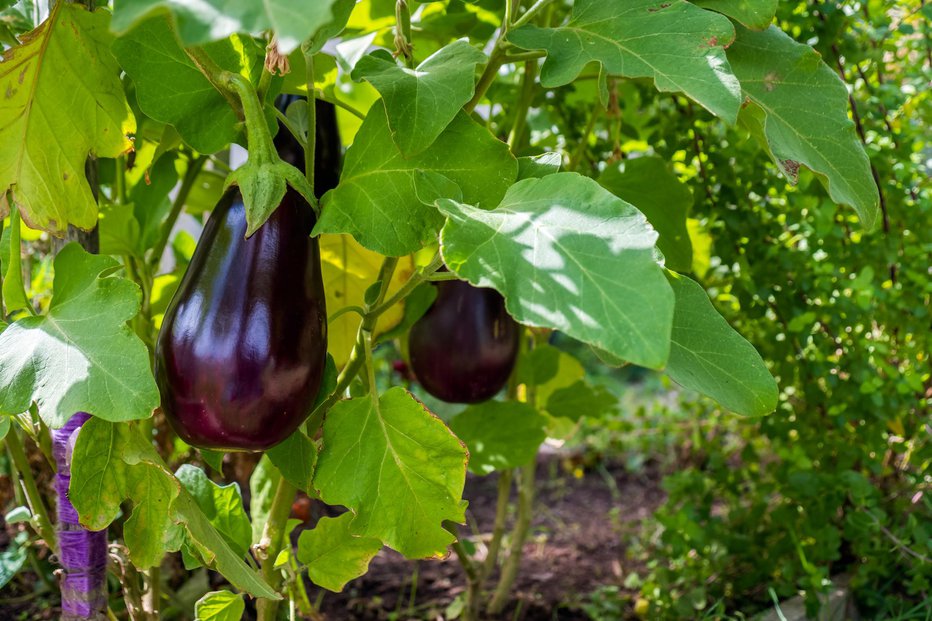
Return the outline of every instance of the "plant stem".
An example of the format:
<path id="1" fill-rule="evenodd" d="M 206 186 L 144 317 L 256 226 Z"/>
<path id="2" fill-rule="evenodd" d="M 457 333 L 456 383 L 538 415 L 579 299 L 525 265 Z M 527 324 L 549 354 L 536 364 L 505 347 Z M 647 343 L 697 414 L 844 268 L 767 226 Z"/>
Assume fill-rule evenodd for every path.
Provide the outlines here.
<path id="1" fill-rule="evenodd" d="M 409 8 L 406 0 L 397 0 L 395 10 L 396 19 L 395 36 L 396 55 L 400 55 L 404 58 L 406 66 L 410 69 L 414 68 L 412 48 L 411 19 Z"/>
<path id="2" fill-rule="evenodd" d="M 530 528 L 534 497 L 534 486 L 536 471 L 536 458 L 520 469 L 518 485 L 518 512 L 507 559 L 503 565 L 501 574 L 494 593 L 488 607 L 488 612 L 494 615 L 500 613 L 506 604 L 519 569 L 523 553 L 523 546 Z"/>
<path id="3" fill-rule="evenodd" d="M 147 617 L 153 621 L 159 620 L 160 588 L 160 568 L 156 566 L 143 571 L 142 574 L 144 576 L 147 587 L 142 596 L 142 607 Z"/>
<path id="4" fill-rule="evenodd" d="M 496 507 L 496 512 L 492 535 L 488 548 L 485 562 L 483 565 L 481 574 L 484 581 L 493 571 L 500 552 L 502 539 L 506 528 L 508 510 L 510 506 L 510 496 L 513 473 L 512 469 L 500 472 L 498 483 L 498 493 Z"/>
<path id="5" fill-rule="evenodd" d="M 361 120 L 366 119 L 366 114 L 350 105 L 334 97 L 328 96 L 323 90 L 314 88 L 315 98 L 332 104 L 349 112 Z"/>
<path id="6" fill-rule="evenodd" d="M 44 539 L 47 545 L 54 553 L 58 554 L 57 539 L 55 531 L 50 520 L 50 514 L 39 491 L 34 478 L 20 438 L 19 431 L 16 425 L 12 425 L 5 439 L 11 459 L 19 474 L 20 481 L 28 502 L 39 536 Z"/>
<path id="7" fill-rule="evenodd" d="M 279 481 L 261 540 L 266 556 L 261 563 L 261 576 L 272 588 L 277 590 L 281 581 L 281 572 L 274 568 L 274 564 L 279 552 L 283 546 L 285 535 L 285 525 L 292 506 L 297 489 L 283 475 Z M 280 600 L 263 599 L 258 600 L 257 605 L 258 621 L 275 621 Z"/>
<path id="8" fill-rule="evenodd" d="M 221 77 L 225 71 L 218 65 L 214 61 L 201 47 L 195 46 L 183 48 L 186 54 L 200 71 L 214 87 L 219 92 L 226 98 L 229 104 L 240 119 L 244 119 L 244 111 L 240 101 L 232 90 L 225 85 Z"/>
<path id="9" fill-rule="evenodd" d="M 519 143 L 523 135 L 526 124 L 527 116 L 534 94 L 534 90 L 537 71 L 537 65 L 536 61 L 530 60 L 525 63 L 524 71 L 524 75 L 522 79 L 521 90 L 515 111 L 515 115 L 508 139 L 508 144 L 513 153 L 516 152 Z"/>
<path id="10" fill-rule="evenodd" d="M 197 177 L 208 157 L 202 155 L 190 161 L 181 185 L 164 224 L 161 236 L 149 255 L 149 266 L 153 273 L 157 269 L 169 240 L 173 228 L 183 209 L 188 196 L 193 188 Z"/>
<path id="11" fill-rule="evenodd" d="M 314 190 L 315 180 L 316 133 L 316 109 L 314 81 L 314 67 L 313 56 L 302 47 L 302 52 L 304 56 L 306 69 L 307 101 L 307 135 L 304 143 L 305 161 L 305 175 L 312 191 Z"/>
<path id="12" fill-rule="evenodd" d="M 545 7 L 553 0 L 538 0 L 535 4 L 530 7 L 525 13 L 512 24 L 512 27 L 516 28 L 526 24 L 531 20 Z"/>
<path id="13" fill-rule="evenodd" d="M 418 286 L 424 282 L 431 280 L 437 270 L 443 263 L 439 252 L 434 258 L 429 265 L 413 274 L 397 292 L 390 298 L 369 311 L 367 315 L 372 315 L 379 316 L 404 299 Z"/>

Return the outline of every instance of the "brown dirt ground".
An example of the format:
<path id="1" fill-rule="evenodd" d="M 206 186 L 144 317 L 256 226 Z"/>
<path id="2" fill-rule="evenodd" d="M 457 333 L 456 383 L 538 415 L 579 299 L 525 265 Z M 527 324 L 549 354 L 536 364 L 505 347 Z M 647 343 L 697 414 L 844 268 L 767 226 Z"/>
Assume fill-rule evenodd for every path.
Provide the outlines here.
<path id="1" fill-rule="evenodd" d="M 661 476 L 658 468 L 650 467 L 638 473 L 627 472 L 622 466 L 609 465 L 600 471 L 590 470 L 580 477 L 574 476 L 571 461 L 545 455 L 538 464 L 536 514 L 524 554 L 512 602 L 500 618 L 515 621 L 583 620 L 588 618 L 575 604 L 601 585 L 621 585 L 628 573 L 644 567 L 626 556 L 627 543 L 638 527 L 665 499 L 659 485 Z M 392 551 L 384 549 L 371 563 L 369 573 L 347 585 L 342 594 L 324 594 L 321 609 L 326 620 L 399 621 L 443 618 L 444 609 L 465 589 L 465 575 L 454 554 L 443 560 L 409 561 Z M 497 476 L 479 477 L 469 475 L 464 496 L 469 500 L 468 517 L 483 535 L 488 535 L 494 521 L 497 486 Z M 319 591 L 315 589 L 310 593 L 312 602 Z M 411 586 L 417 584 L 412 604 Z M 494 588 L 495 575 L 487 588 Z M 462 534 L 472 534 L 464 528 Z"/>

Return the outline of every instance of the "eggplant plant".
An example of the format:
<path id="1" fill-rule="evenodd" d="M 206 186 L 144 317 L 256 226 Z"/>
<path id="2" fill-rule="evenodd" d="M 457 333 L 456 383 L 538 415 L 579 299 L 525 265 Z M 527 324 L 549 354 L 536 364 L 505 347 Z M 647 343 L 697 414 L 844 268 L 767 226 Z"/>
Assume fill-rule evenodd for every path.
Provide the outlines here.
<path id="1" fill-rule="evenodd" d="M 276 619 L 285 600 L 296 614 L 316 614 L 302 577 L 335 592 L 360 575 L 384 545 L 412 559 L 444 557 L 453 547 L 468 576 L 464 618 L 499 613 L 508 605 L 534 509 L 535 460 L 540 443 L 584 417 L 598 417 L 618 401 L 592 385 L 573 356 L 547 343 L 555 331 L 588 346 L 607 364 L 653 368 L 739 415 L 764 416 L 777 407 L 777 384 L 753 346 L 725 322 L 697 280 L 686 207 L 667 193 L 683 186 L 682 161 L 647 168 L 633 163 L 655 155 L 650 144 L 627 145 L 621 102 L 649 95 L 687 103 L 726 128 L 740 123 L 792 181 L 806 167 L 823 183 L 830 201 L 852 208 L 868 230 L 878 221 L 878 197 L 864 150 L 848 118 L 845 86 L 814 50 L 773 25 L 774 7 L 755 10 L 729 3 L 482 0 L 476 4 L 325 0 L 300 7 L 241 1 L 203 12 L 179 3 L 55 3 L 39 24 L 20 19 L 0 63 L 0 215 L 5 215 L 0 332 L 0 428 L 20 480 L 34 530 L 64 563 L 72 542 L 54 534 L 48 497 L 40 492 L 24 450 L 48 452 L 50 431 L 66 428 L 76 411 L 90 416 L 69 439 L 70 479 L 55 504 L 70 500 L 81 529 L 108 543 L 115 590 L 86 615 L 156 619 L 175 599 L 162 575 L 168 553 L 221 574 L 229 589 L 205 593 L 191 613 L 204 620 L 239 616 L 253 599 L 260 620 Z M 379 381 L 377 348 L 392 340 L 409 344 L 412 368 L 426 391 L 448 401 L 470 403 L 446 424 L 408 390 Z M 499 473 L 499 509 L 490 537 L 470 542 L 463 493 L 467 469 L 479 476 Z M 21 233 L 68 237 L 78 230 L 97 231 L 99 254 L 70 242 L 53 258 L 34 255 Z M 319 504 L 346 509 L 336 517 L 322 517 L 292 543 L 289 513 L 298 489 Z M 251 476 L 248 512 L 238 484 L 223 484 L 228 451 L 263 451 Z M 616 143 L 610 153 L 595 150 L 589 139 L 601 132 Z M 507 521 L 513 484 L 519 496 L 510 536 Z M 247 149 L 242 166 L 230 154 L 233 144 Z M 35 275 L 54 272 L 51 290 Z"/>

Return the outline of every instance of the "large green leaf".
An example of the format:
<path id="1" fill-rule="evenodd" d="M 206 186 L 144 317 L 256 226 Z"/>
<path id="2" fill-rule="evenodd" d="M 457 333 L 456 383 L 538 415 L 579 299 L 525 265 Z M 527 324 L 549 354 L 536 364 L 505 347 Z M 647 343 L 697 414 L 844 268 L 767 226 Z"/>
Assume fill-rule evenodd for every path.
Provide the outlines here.
<path id="1" fill-rule="evenodd" d="M 831 198 L 837 203 L 854 207 L 866 229 L 874 228 L 879 212 L 879 191 L 873 179 L 868 158 L 847 113 L 848 100 L 847 89 L 837 74 L 823 62 L 820 55 L 810 47 L 796 42 L 774 25 L 761 33 L 739 27 L 735 43 L 729 48 L 728 56 L 749 102 L 742 112 L 740 119 L 756 137 L 766 143 L 774 160 L 782 172 L 795 184 L 799 166 L 804 165 L 813 170 L 826 185 Z"/>
<path id="2" fill-rule="evenodd" d="M 485 207 L 496 205 L 517 176 L 517 162 L 505 144 L 497 140 L 484 128 L 464 113 L 459 113 L 430 147 L 415 157 L 405 159 L 393 141 L 384 106 L 373 106 L 347 153 L 339 187 L 324 196 L 322 215 L 314 233 L 350 233 L 366 248 L 386 255 L 399 256 L 413 252 L 436 233 L 444 220 L 431 203 L 438 198 L 462 196 L 462 200 Z"/>
<path id="3" fill-rule="evenodd" d="M 475 88 L 475 66 L 486 61 L 486 56 L 463 40 L 458 40 L 442 48 L 424 61 L 415 69 L 402 68 L 389 53 L 381 50 L 360 59 L 352 73 L 353 80 L 366 79 L 380 92 L 388 117 L 388 123 L 395 142 L 405 157 L 413 156 L 429 147 L 456 116 L 461 108 L 472 98 Z"/>
<path id="4" fill-rule="evenodd" d="M 156 566 L 165 552 L 176 550 L 183 540 L 195 550 L 208 566 L 223 574 L 235 586 L 257 597 L 280 597 L 244 561 L 241 555 L 231 549 L 225 538 L 211 524 L 192 496 L 170 472 L 155 450 L 150 440 L 140 432 L 137 423 L 110 423 L 93 416 L 81 429 L 74 447 L 69 498 L 78 512 L 83 525 L 92 530 L 104 529 L 120 514 L 122 502 L 130 501 L 133 506 L 131 517 L 124 523 L 124 538 L 134 564 L 140 567 Z"/>
<path id="5" fill-rule="evenodd" d="M 140 295 L 137 286 L 128 280 L 110 275 L 118 263 L 110 257 L 90 255 L 74 242 L 63 248 L 54 261 L 55 275 L 52 300 L 47 316 L 30 316 L 15 322 L 0 334 L 0 412 L 12 414 L 23 412 L 35 401 L 43 420 L 52 428 L 61 427 L 77 411 L 89 412 L 111 422 L 149 417 L 160 402 L 145 346 L 125 322 L 135 316 L 139 309 Z"/>
<path id="6" fill-rule="evenodd" d="M 734 27 L 726 17 L 700 9 L 684 0 L 627 0 L 621 3 L 602 0 L 576 0 L 571 20 L 563 27 L 549 28 L 526 25 L 508 34 L 508 41 L 522 48 L 546 50 L 548 55 L 541 74 L 541 82 L 546 87 L 556 87 L 572 82 L 587 63 L 598 60 L 609 74 L 632 78 L 651 77 L 660 91 L 682 92 L 730 123 L 735 122 L 741 101 L 739 84 L 728 65 L 724 49 L 734 38 Z"/>
<path id="7" fill-rule="evenodd" d="M 179 45 L 167 17 L 157 16 L 143 22 L 113 43 L 112 50 L 122 67 L 135 83 L 137 100 L 143 112 L 154 119 L 174 126 L 183 140 L 194 149 L 203 153 L 214 153 L 237 139 L 239 131 L 236 125 L 239 120 L 229 102 L 210 82 Z M 250 38 L 235 35 L 228 39 L 206 46 L 204 51 L 223 69 L 240 73 L 251 78 L 257 75 L 262 66 L 263 50 Z"/>
<path id="8" fill-rule="evenodd" d="M 470 406 L 451 420 L 450 427 L 470 450 L 469 469 L 483 476 L 494 471 L 517 467 L 529 463 L 534 459 L 541 444 L 546 438 L 545 427 L 548 421 L 530 405 L 514 401 L 488 401 L 481 404 Z"/>
<path id="9" fill-rule="evenodd" d="M 442 525 L 444 521 L 463 523 L 466 503 L 461 499 L 465 480 L 467 450 L 442 422 L 402 388 L 396 387 L 384 392 L 377 402 L 368 396 L 339 402 L 328 413 L 323 430 L 323 444 L 313 484 L 325 502 L 345 506 L 357 514 L 350 527 L 353 534 L 374 537 L 410 558 L 443 556 L 454 538 Z"/>
<path id="10" fill-rule="evenodd" d="M 134 424 L 111 424 L 93 416 L 82 427 L 73 451 L 72 476 L 69 497 L 80 517 L 82 524 L 91 530 L 100 530 L 107 527 L 119 514 L 121 503 L 129 499 L 133 505 L 132 513 L 123 528 L 124 538 L 134 565 L 143 568 L 157 566 L 168 547 L 166 537 L 172 524 L 170 512 L 171 505 L 178 496 L 181 486 L 164 466 L 154 449 L 145 439 Z"/>
<path id="11" fill-rule="evenodd" d="M 89 153 L 102 157 L 115 157 L 133 147 L 126 135 L 135 131 L 135 120 L 128 106 L 119 77 L 119 68 L 108 50 L 112 37 L 108 31 L 109 12 L 102 10 L 90 13 L 76 3 L 56 2 L 49 18 L 35 30 L 24 36 L 22 44 L 5 51 L 0 66 L 0 92 L 5 94 L 0 109 L 0 196 L 12 189 L 14 201 L 31 227 L 61 234 L 70 224 L 90 230 L 97 222 L 97 205 L 85 176 L 85 162 Z M 4 201 L 0 201 L 0 218 L 9 211 Z"/>
<path id="12" fill-rule="evenodd" d="M 695 4 L 701 7 L 721 13 L 730 17 L 747 27 L 757 30 L 763 30 L 771 24 L 775 15 L 779 0 L 690 0 Z"/>
<path id="13" fill-rule="evenodd" d="M 687 277 L 667 273 L 676 298 L 671 351 L 667 372 L 677 383 L 711 397 L 723 406 L 739 414 L 748 415 L 764 415 L 776 409 L 778 394 L 777 385 L 758 352 L 719 315 L 701 286 Z"/>
<path id="14" fill-rule="evenodd" d="M 269 29 L 276 33 L 280 51 L 285 54 L 289 53 L 323 26 L 332 21 L 331 7 L 337 0 L 315 0 L 311 2 L 296 2 L 292 0 L 264 0 L 260 2 L 217 0 L 206 0 L 195 2 L 180 0 L 115 0 L 112 28 L 119 33 L 125 31 L 147 16 L 156 13 L 170 13 L 177 25 L 177 32 L 183 42 L 188 45 L 201 44 L 225 38 L 234 33 L 245 33 L 258 34 Z"/>
<path id="15" fill-rule="evenodd" d="M 663 368 L 668 357 L 673 310 L 673 294 L 652 254 L 657 235 L 637 209 L 607 191 L 592 180 L 574 173 L 558 173 L 538 179 L 525 179 L 512 186 L 499 206 L 489 211 L 444 199 L 437 203 L 448 219 L 442 231 L 442 253 L 448 268 L 477 286 L 495 288 L 504 295 L 509 313 L 520 323 L 559 330 L 624 359 L 651 368 Z"/>
<path id="16" fill-rule="evenodd" d="M 297 557 L 299 561 L 307 565 L 309 578 L 316 584 L 331 591 L 340 592 L 347 582 L 365 574 L 368 569 L 369 563 L 382 547 L 381 540 L 371 537 L 363 537 L 352 535 L 350 527 L 354 516 L 350 513 L 345 513 L 336 518 L 322 517 L 313 530 L 304 530 L 298 538 Z"/>
<path id="17" fill-rule="evenodd" d="M 617 196 L 637 207 L 646 217 L 659 234 L 657 246 L 664 256 L 668 268 L 684 272 L 691 271 L 693 258 L 692 246 L 687 228 L 687 216 L 693 202 L 693 197 L 688 187 L 680 182 L 667 166 L 663 159 L 655 157 L 639 157 L 608 167 L 598 179 L 600 184 Z"/>

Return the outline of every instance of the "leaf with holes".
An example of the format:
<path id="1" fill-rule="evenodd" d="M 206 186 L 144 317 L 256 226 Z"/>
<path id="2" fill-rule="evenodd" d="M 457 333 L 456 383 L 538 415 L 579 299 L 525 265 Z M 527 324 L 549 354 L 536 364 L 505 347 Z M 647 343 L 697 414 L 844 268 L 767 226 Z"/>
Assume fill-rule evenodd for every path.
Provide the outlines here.
<path id="1" fill-rule="evenodd" d="M 773 25 L 761 33 L 738 27 L 738 37 L 727 53 L 750 104 L 743 109 L 740 120 L 767 147 L 781 171 L 795 184 L 800 164 L 807 166 L 822 180 L 834 202 L 853 207 L 867 230 L 877 225 L 880 204 L 879 191 L 873 178 L 869 160 L 848 116 L 848 95 L 846 87 L 837 74 L 825 64 L 818 53 L 810 47 L 796 42 Z"/>

